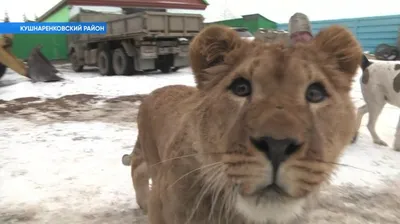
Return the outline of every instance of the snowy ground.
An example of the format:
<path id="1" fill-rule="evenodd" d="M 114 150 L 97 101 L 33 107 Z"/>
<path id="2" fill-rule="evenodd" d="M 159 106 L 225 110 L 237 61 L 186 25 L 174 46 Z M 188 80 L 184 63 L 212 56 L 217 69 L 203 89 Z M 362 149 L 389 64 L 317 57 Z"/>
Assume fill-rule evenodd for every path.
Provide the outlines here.
<path id="1" fill-rule="evenodd" d="M 0 83 L 0 224 L 24 223 L 41 224 L 45 223 L 56 224 L 101 224 L 146 223 L 136 203 L 130 177 L 130 169 L 122 165 L 120 156 L 131 151 L 136 137 L 136 113 L 142 95 L 164 85 L 177 84 L 195 85 L 189 69 L 185 69 L 176 73 L 167 75 L 156 74 L 125 77 L 101 77 L 95 71 L 79 74 L 71 73 L 66 65 L 59 65 L 67 81 L 56 83 L 33 83 L 9 71 Z M 340 162 L 339 170 L 332 182 L 333 186 L 325 190 L 319 208 L 312 214 L 313 224 L 338 223 L 358 224 L 371 223 L 400 223 L 400 152 L 394 152 L 391 148 L 374 145 L 367 130 L 363 124 L 357 143 L 350 146 Z M 391 144 L 400 110 L 387 105 L 378 121 L 377 130 L 382 139 Z M 352 94 L 357 107 L 363 103 L 357 76 Z"/>

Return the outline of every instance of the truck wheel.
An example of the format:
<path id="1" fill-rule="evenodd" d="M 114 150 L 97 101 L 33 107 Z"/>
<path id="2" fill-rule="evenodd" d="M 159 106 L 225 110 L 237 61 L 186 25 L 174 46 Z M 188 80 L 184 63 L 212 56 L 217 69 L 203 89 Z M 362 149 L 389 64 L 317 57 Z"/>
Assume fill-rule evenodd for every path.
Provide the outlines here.
<path id="1" fill-rule="evenodd" d="M 74 53 L 71 53 L 70 57 L 70 61 L 72 66 L 72 70 L 75 72 L 82 72 L 84 66 L 79 64 L 78 56 L 77 56 L 76 52 L 72 52 Z"/>
<path id="2" fill-rule="evenodd" d="M 132 58 L 128 56 L 122 48 L 117 48 L 119 49 L 114 50 L 112 57 L 112 62 L 113 68 L 116 74 L 119 75 L 129 75 L 133 74 L 134 67 Z"/>
<path id="3" fill-rule="evenodd" d="M 160 69 L 162 73 L 170 73 L 171 71 L 171 67 L 169 65 L 163 64 L 165 65 L 162 65 Z"/>
<path id="4" fill-rule="evenodd" d="M 173 65 L 173 61 L 174 61 L 173 55 L 160 55 L 157 60 L 156 63 L 156 67 L 163 73 L 170 73 Z"/>
<path id="5" fill-rule="evenodd" d="M 181 67 L 174 67 L 172 70 L 172 72 L 174 72 L 178 71 Z"/>
<path id="6" fill-rule="evenodd" d="M 6 71 L 6 68 L 8 68 L 4 65 L 0 63 L 0 77 L 1 79 L 4 75 Z"/>
<path id="7" fill-rule="evenodd" d="M 112 64 L 112 56 L 109 50 L 103 50 L 99 53 L 97 61 L 99 71 L 101 75 L 106 76 L 110 76 L 115 74 Z"/>

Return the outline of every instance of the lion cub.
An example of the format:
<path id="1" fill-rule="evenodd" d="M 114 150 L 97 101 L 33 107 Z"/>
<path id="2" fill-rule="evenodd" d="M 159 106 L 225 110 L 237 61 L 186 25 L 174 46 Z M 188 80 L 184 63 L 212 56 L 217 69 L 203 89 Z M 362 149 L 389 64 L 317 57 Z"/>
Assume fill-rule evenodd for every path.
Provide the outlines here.
<path id="1" fill-rule="evenodd" d="M 318 192 L 321 185 L 327 182 L 335 167 L 335 163 L 355 133 L 355 110 L 349 94 L 353 77 L 361 61 L 362 51 L 357 41 L 347 29 L 335 25 L 323 30 L 309 43 L 301 43 L 286 48 L 279 44 L 269 45 L 256 41 L 250 42 L 241 39 L 236 32 L 226 27 L 215 25 L 206 28 L 193 39 L 190 50 L 191 67 L 197 84 L 196 88 L 181 85 L 169 86 L 155 90 L 141 104 L 138 116 L 138 139 L 131 158 L 132 176 L 138 204 L 147 211 L 150 224 L 215 224 L 219 223 L 242 224 L 265 223 L 299 223 L 299 217 L 304 217 L 309 202 Z M 149 190 L 148 179 L 152 178 L 152 186 Z"/>

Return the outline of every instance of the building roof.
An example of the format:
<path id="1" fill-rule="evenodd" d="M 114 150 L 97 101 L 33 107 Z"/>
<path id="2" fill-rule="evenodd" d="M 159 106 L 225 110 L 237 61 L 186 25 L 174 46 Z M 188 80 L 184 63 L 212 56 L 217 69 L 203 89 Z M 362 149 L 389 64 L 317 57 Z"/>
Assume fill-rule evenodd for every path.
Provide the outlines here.
<path id="1" fill-rule="evenodd" d="M 254 13 L 256 14 L 251 14 L 243 15 L 242 17 L 244 18 L 254 16 L 260 17 L 265 20 L 267 20 L 274 23 L 277 23 L 273 21 L 258 13 Z"/>
<path id="2" fill-rule="evenodd" d="M 277 23 L 267 18 L 260 14 L 256 13 L 254 14 L 252 14 L 242 15 L 241 18 L 235 18 L 223 20 L 214 21 L 210 22 L 207 22 L 210 24 L 218 22 L 223 22 L 237 20 L 245 20 L 247 18 L 256 17 L 260 17 L 265 20 L 269 21 L 273 23 Z"/>
<path id="3" fill-rule="evenodd" d="M 62 8 L 67 5 L 67 0 L 62 0 L 54 6 L 37 19 L 37 21 L 41 22 L 42 21 L 43 21 L 49 17 L 53 14 L 58 11 Z"/>
<path id="4" fill-rule="evenodd" d="M 37 19 L 39 21 L 43 21 L 56 12 L 64 7 L 68 5 L 74 5 L 97 6 L 102 6 L 125 7 L 142 7 L 176 9 L 204 10 L 207 7 L 208 3 L 206 0 L 168 0 L 170 1 L 162 0 L 61 0 L 61 1 Z"/>

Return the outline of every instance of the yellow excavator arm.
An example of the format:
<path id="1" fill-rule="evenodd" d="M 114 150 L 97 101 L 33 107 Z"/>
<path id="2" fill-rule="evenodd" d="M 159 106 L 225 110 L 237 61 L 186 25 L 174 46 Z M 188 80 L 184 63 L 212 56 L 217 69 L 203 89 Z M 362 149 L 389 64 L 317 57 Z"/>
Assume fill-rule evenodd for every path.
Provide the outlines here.
<path id="1" fill-rule="evenodd" d="M 33 49 L 28 59 L 27 67 L 24 62 L 16 57 L 11 51 L 13 44 L 13 34 L 2 34 L 0 37 L 0 79 L 3 75 L 7 67 L 11 69 L 17 73 L 30 79 L 35 82 L 46 82 L 59 81 L 63 79 L 55 74 L 59 72 L 40 51 L 40 46 Z"/>
<path id="2" fill-rule="evenodd" d="M 3 34 L 0 38 L 0 63 L 1 63 L 5 66 L 13 70 L 19 74 L 24 76 L 27 77 L 27 69 L 24 63 L 13 55 L 11 52 L 12 43 L 13 35 L 11 34 Z"/>

